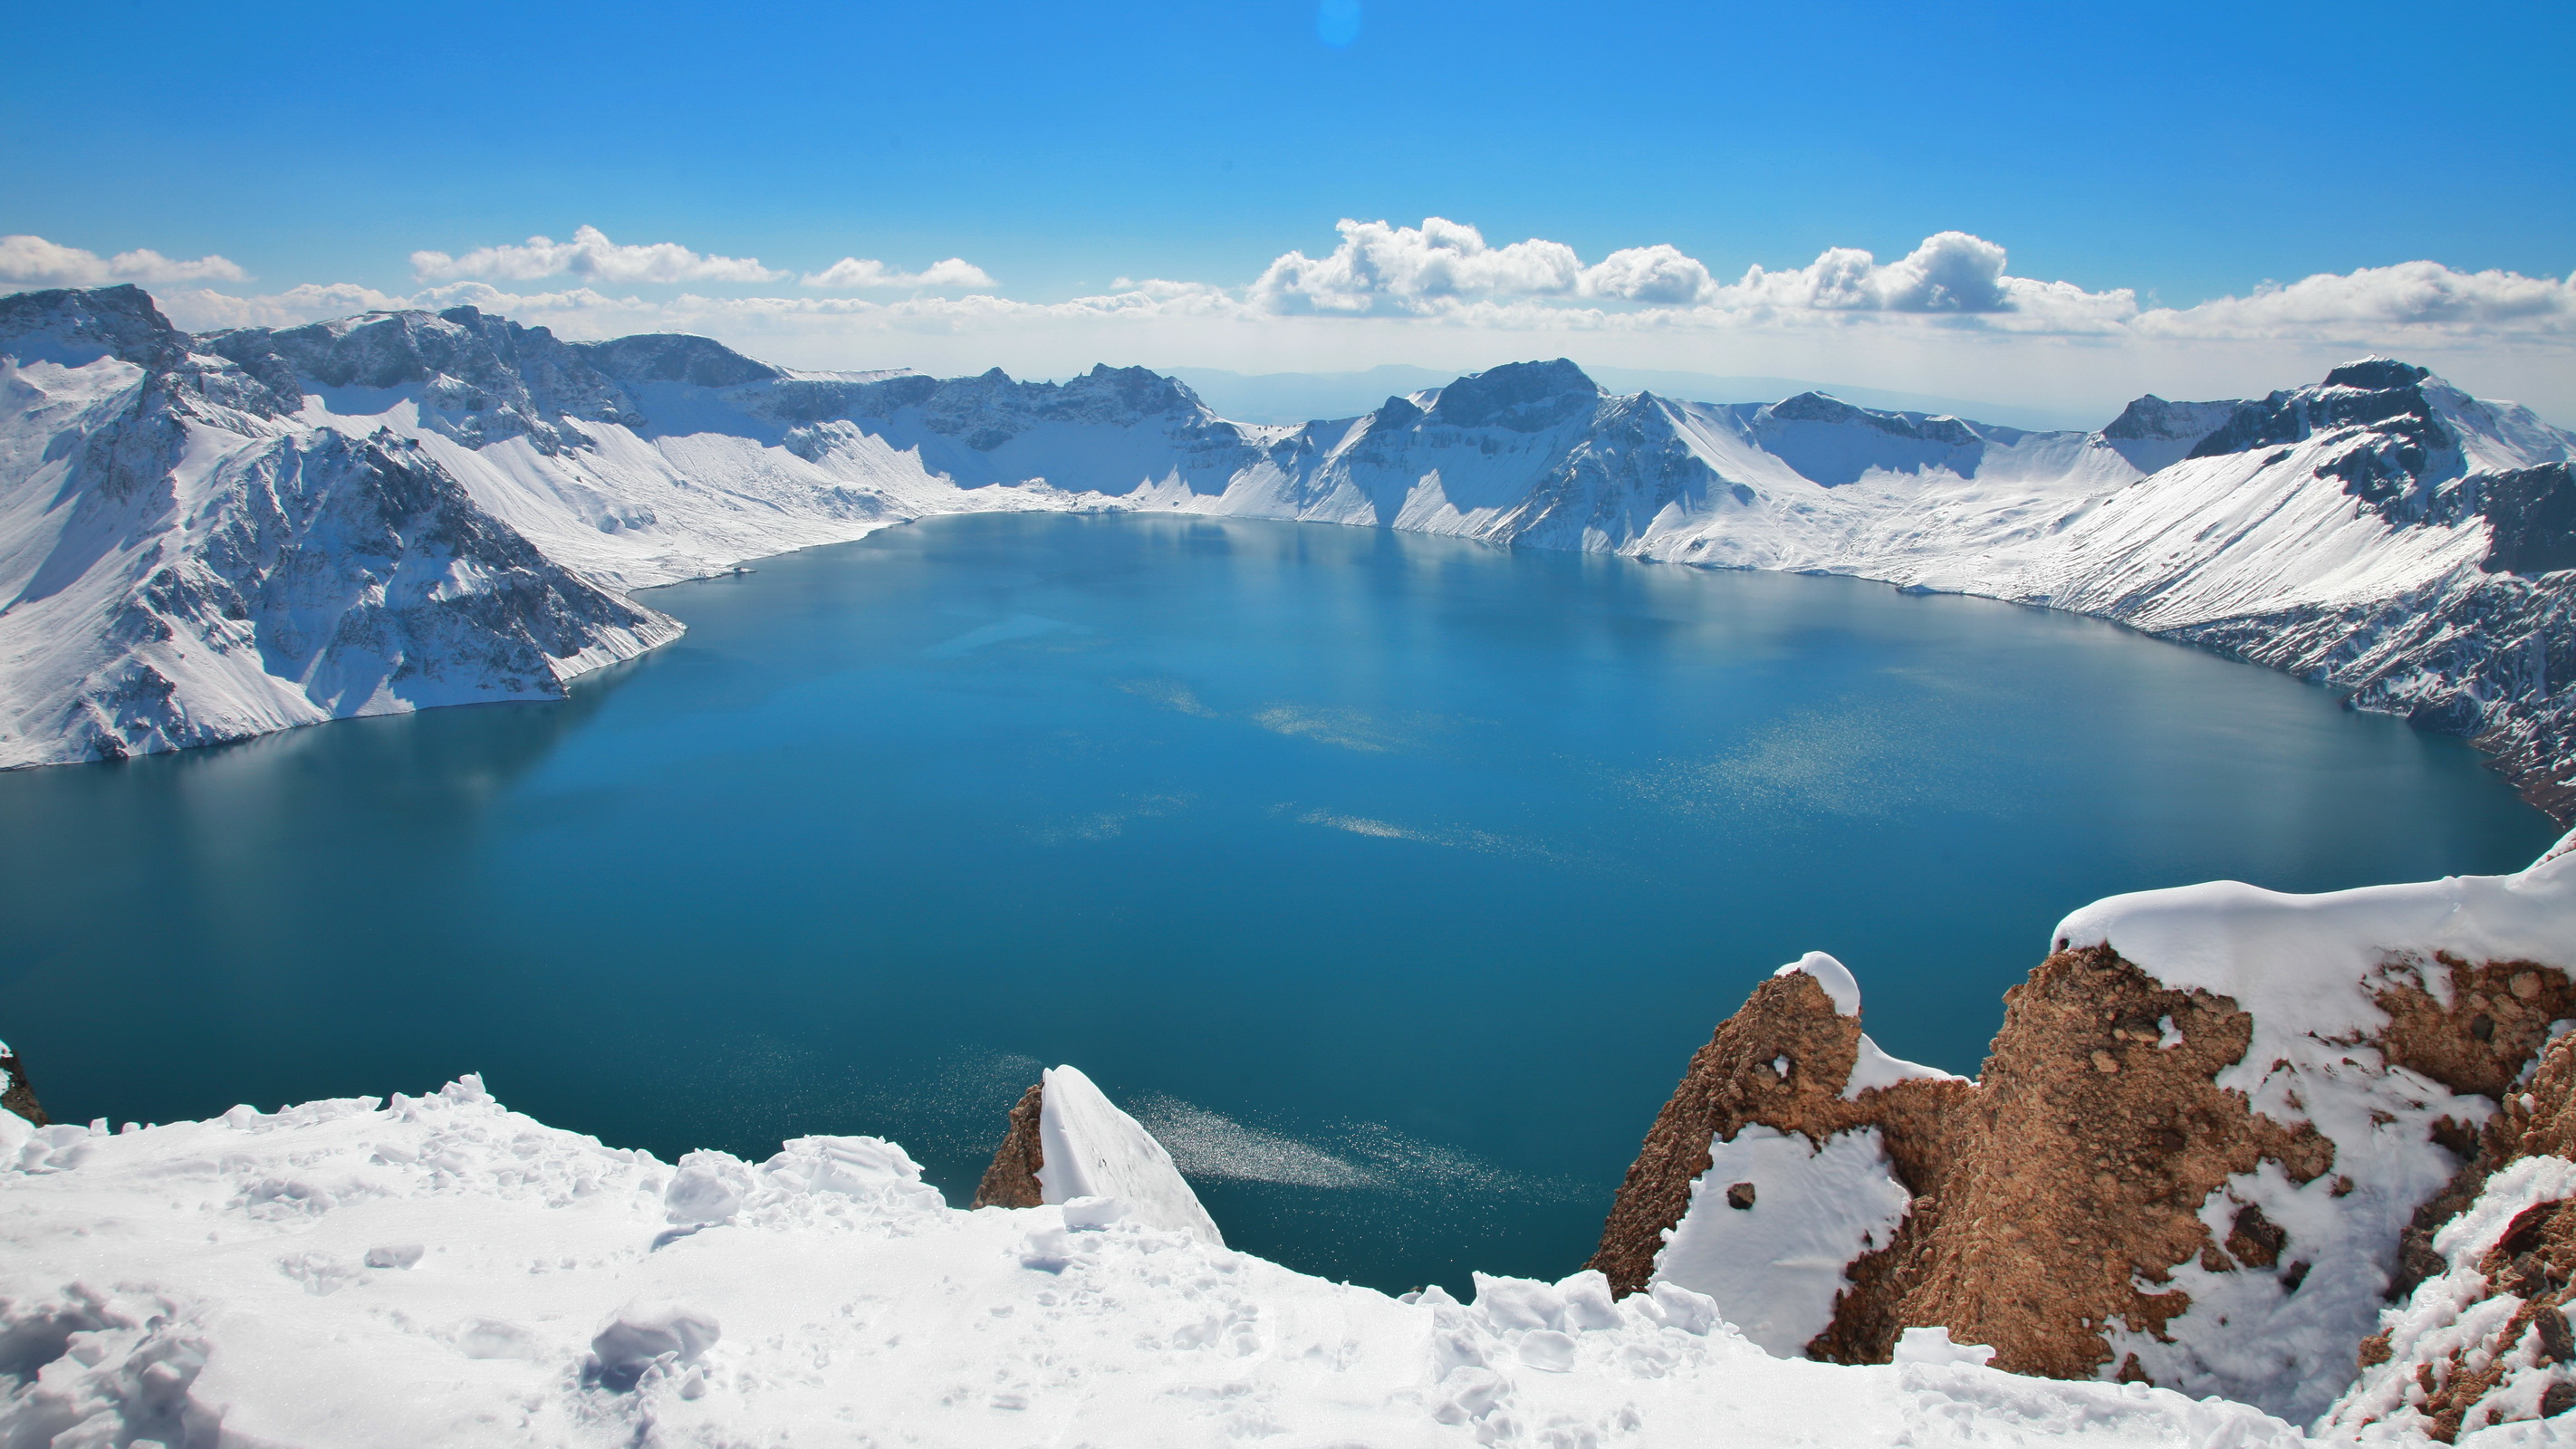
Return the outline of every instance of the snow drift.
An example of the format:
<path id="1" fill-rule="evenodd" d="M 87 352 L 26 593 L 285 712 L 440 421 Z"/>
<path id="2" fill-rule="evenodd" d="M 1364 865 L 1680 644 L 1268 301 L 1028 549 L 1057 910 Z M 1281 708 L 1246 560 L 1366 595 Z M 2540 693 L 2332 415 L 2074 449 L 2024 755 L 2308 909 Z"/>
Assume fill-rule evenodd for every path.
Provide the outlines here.
<path id="1" fill-rule="evenodd" d="M 1926 1343 L 1899 1365 L 1854 1368 L 1775 1359 L 1722 1323 L 1709 1299 L 1671 1285 L 1618 1303 L 1593 1272 L 1554 1283 L 1479 1277 L 1471 1304 L 1435 1289 L 1400 1299 L 1295 1273 L 1087 1199 L 1018 1211 L 944 1207 L 899 1147 L 868 1137 L 800 1137 L 763 1163 L 693 1152 L 676 1167 L 506 1112 L 470 1077 L 428 1096 L 333 1101 L 111 1133 L 103 1125 L 36 1128 L 0 1113 L 0 1442 L 292 1446 L 670 1445 L 727 1443 L 1404 1444 L 1648 1445 L 1817 1438 L 1941 1445 L 2296 1445 L 2292 1429 L 2251 1409 L 2132 1385 L 2047 1383 L 1980 1367 L 1977 1353 Z"/>

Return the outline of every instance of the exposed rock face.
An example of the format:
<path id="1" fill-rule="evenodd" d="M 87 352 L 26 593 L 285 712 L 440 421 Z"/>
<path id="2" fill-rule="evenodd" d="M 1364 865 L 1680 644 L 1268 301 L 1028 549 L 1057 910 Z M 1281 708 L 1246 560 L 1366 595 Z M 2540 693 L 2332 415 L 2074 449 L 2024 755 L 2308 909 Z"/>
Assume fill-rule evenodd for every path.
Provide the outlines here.
<path id="1" fill-rule="evenodd" d="M 2154 1334 L 2191 1303 L 2187 1295 L 2156 1290 L 2183 1261 L 2260 1272 L 2302 1273 L 2302 1265 L 2281 1262 L 2278 1233 L 2252 1205 L 2230 1212 L 2226 1243 L 2214 1242 L 2201 1209 L 2231 1178 L 2274 1162 L 2297 1184 L 2312 1181 L 2332 1168 L 2334 1149 L 2308 1125 L 2286 1126 L 2251 1111 L 2244 1095 L 2221 1090 L 2212 1079 L 2242 1058 L 2251 1038 L 2251 1018 L 2225 999 L 2167 989 L 2109 949 L 2055 953 L 2007 997 L 2007 1014 L 1975 1093 L 1977 1128 L 1925 1244 L 1918 1280 L 1892 1316 L 1906 1324 L 1947 1324 L 1957 1339 L 1994 1345 L 1999 1368 L 2058 1377 L 2092 1377 L 2113 1358 L 2102 1327 L 2115 1317 Z"/>
<path id="2" fill-rule="evenodd" d="M 2521 1156 L 2576 1156 L 2576 1045 L 2552 1036 L 2552 1023 L 2576 1016 L 2576 985 L 2562 965 L 2506 953 L 2531 940 L 2544 955 L 2576 952 L 2576 872 L 2559 859 L 2516 876 L 2300 898 L 2213 887 L 2117 899 L 2070 918 L 2071 936 L 2007 997 L 2006 1019 L 1977 1082 L 1912 1080 L 1846 1093 L 1856 1060 L 1870 1051 L 1857 1019 L 1801 974 L 1767 980 L 1696 1055 L 1623 1184 L 1593 1264 L 1624 1294 L 1673 1273 L 1688 1214 L 1728 1212 L 1722 1145 L 1776 1128 L 1816 1145 L 1858 1127 L 1875 1127 L 1912 1205 L 1889 1243 L 1849 1257 L 1830 1325 L 1804 1346 L 1811 1358 L 1885 1362 L 1903 1328 L 1936 1326 L 1996 1350 L 1997 1368 L 2061 1378 L 2118 1377 L 2247 1399 L 2298 1419 L 2316 1415 L 2352 1379 L 2381 1306 L 2430 1277 L 2476 1271 L 2563 1297 L 2576 1262 L 2576 1162 L 2566 1163 L 2565 1264 L 2541 1250 L 2563 1219 L 2537 1213 L 2505 1279 L 2439 1236 L 2493 1172 Z M 2302 1015 L 2298 997 L 2333 995 L 2341 956 L 2271 959 L 2266 931 L 2307 917 L 2321 936 L 2380 929 L 2388 948 L 2358 952 L 2341 1002 Z M 2420 946 L 2403 923 L 2469 917 L 2482 908 L 2507 926 L 2463 937 L 2507 943 L 2485 959 Z M 2462 1368 L 2450 1399 L 2415 1398 L 2426 1423 L 2504 1389 Z M 2188 979 L 2233 973 L 2260 989 L 2229 994 Z M 2549 1063 L 2525 1096 L 2514 1084 L 2553 1040 Z M 2451 1345 L 2480 1374 L 2492 1367 L 2474 1343 Z M 2172 964 L 2185 947 L 2221 966 Z M 2340 1010 L 2367 1028 L 2334 1028 Z"/>
<path id="3" fill-rule="evenodd" d="M 1008 1129 L 971 1202 L 972 1207 L 1034 1208 L 1045 1201 L 1039 1174 L 1045 1164 L 1040 1129 L 1043 1106 L 1043 1082 L 1031 1085 L 1008 1114 Z"/>
<path id="4" fill-rule="evenodd" d="M 0 1043 L 0 1110 L 6 1110 L 38 1126 L 48 1125 L 50 1120 L 35 1095 L 27 1079 L 23 1062 L 5 1043 Z"/>
<path id="5" fill-rule="evenodd" d="M 2237 402 L 2172 402 L 2150 393 L 2133 401 L 2100 435 L 2106 444 L 2144 471 L 2153 472 L 2182 459 L 2207 436 L 2229 422 L 2238 406 Z"/>
<path id="6" fill-rule="evenodd" d="M 1803 1135 L 1817 1144 L 1853 1128 L 1878 1127 L 1891 1165 L 1916 1205 L 1890 1246 L 1866 1256 L 1849 1270 L 1857 1286 L 1831 1328 L 1809 1351 L 1839 1361 L 1884 1361 L 1898 1327 L 1883 1309 L 1902 1299 L 1902 1280 L 1918 1262 L 1920 1234 L 1962 1153 L 1958 1136 L 1970 1126 L 1970 1084 L 1953 1079 L 1913 1079 L 1843 1097 L 1863 1040 L 1858 1016 L 1841 1014 L 1814 975 L 1793 972 L 1767 980 L 1695 1055 L 1675 1094 L 1662 1110 L 1620 1189 L 1598 1250 L 1587 1266 L 1602 1271 L 1620 1295 L 1641 1291 L 1652 1279 L 1666 1235 L 1690 1208 L 1692 1183 L 1711 1168 L 1713 1142 L 1734 1140 L 1747 1126 L 1760 1125 Z"/>

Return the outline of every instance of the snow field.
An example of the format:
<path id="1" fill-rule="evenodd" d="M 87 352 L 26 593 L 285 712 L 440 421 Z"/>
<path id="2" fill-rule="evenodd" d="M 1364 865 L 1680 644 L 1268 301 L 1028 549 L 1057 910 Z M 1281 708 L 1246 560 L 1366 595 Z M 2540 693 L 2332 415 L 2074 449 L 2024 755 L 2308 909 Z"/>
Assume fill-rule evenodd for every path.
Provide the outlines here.
<path id="1" fill-rule="evenodd" d="M 1976 1351 L 1917 1344 L 1898 1365 L 1855 1368 L 1776 1359 L 1719 1320 L 1710 1300 L 1669 1283 L 1618 1304 L 1590 1272 L 1553 1284 L 1478 1276 L 1471 1305 L 1434 1288 L 1402 1299 L 1309 1277 L 1137 1219 L 1099 1197 L 1025 1211 L 948 1209 L 897 1146 L 866 1137 L 802 1137 L 762 1164 L 695 1152 L 675 1167 L 507 1112 L 468 1077 L 429 1097 L 330 1101 L 138 1130 L 0 1122 L 0 1379 L 0 1443 L 214 1443 L 261 1446 L 454 1445 L 1304 1445 L 1843 1443 L 2253 1446 L 2302 1442 L 2289 1427 L 2247 1408 L 2138 1387 L 2019 1379 L 1977 1365 Z"/>

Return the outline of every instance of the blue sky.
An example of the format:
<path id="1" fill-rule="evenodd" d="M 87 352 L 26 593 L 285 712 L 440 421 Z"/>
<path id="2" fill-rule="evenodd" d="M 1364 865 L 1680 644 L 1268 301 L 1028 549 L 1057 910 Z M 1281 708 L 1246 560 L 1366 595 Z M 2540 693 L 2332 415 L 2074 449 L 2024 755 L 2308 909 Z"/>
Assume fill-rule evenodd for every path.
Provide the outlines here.
<path id="1" fill-rule="evenodd" d="M 2447 299 L 2432 333 L 2402 303 L 2327 299 L 2294 318 L 2163 325 L 2156 337 L 2037 344 L 2026 299 L 2016 355 L 1966 322 L 1765 333 L 1737 296 L 1725 327 L 1625 321 L 1575 337 L 1529 307 L 1652 312 L 1656 299 L 1523 280 L 1372 305 L 1338 295 L 1264 330 L 1240 315 L 1154 318 L 847 313 L 792 322 L 668 309 L 674 298 L 817 297 L 802 281 L 843 257 L 882 261 L 897 280 L 957 256 L 982 280 L 920 293 L 1052 305 L 1157 278 L 1243 292 L 1287 252 L 1327 258 L 1343 218 L 1413 229 L 1435 216 L 1476 228 L 1484 243 L 1561 242 L 1586 267 L 1622 250 L 1669 245 L 1721 283 L 1808 266 L 1831 247 L 1867 250 L 1883 265 L 1954 229 L 2004 249 L 2009 276 L 2133 296 L 2133 312 L 2255 297 L 2260 285 L 2423 262 L 2559 285 L 2576 269 L 2576 114 L 2562 80 L 2576 25 L 2568 5 L 1470 4 L 1359 0 L 1355 39 L 1330 45 L 1316 0 L 1213 4 L 207 6 L 119 0 L 17 14 L 0 72 L 12 143 L 0 157 L 0 231 L 92 253 L 227 258 L 238 277 L 128 273 L 247 299 L 336 283 L 408 300 L 432 282 L 410 259 L 598 230 L 611 240 L 760 262 L 775 282 L 482 279 L 565 332 L 687 324 L 807 364 L 992 363 L 1044 371 L 1088 355 L 1179 365 L 1463 364 L 1552 350 L 1649 365 L 1810 375 L 1828 364 L 1859 383 L 2127 388 L 2141 377 L 2233 384 L 2384 340 L 2576 407 L 2567 318 L 2549 295 Z M 580 286 L 634 308 L 535 303 Z M 860 290 L 875 305 L 911 294 L 884 283 Z M 62 279 L 22 264 L 17 286 Z"/>

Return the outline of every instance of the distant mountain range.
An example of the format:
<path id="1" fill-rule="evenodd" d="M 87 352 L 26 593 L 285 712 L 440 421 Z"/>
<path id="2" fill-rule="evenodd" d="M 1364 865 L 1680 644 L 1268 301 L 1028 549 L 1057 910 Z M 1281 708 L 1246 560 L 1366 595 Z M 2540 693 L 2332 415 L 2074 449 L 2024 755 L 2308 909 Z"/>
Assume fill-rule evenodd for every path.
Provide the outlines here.
<path id="1" fill-rule="evenodd" d="M 1358 415 L 1375 409 L 1387 397 L 1436 388 L 1452 380 L 1454 374 L 1404 364 L 1388 364 L 1356 372 L 1247 374 L 1211 368 L 1170 368 L 1166 373 L 1189 386 L 1215 413 L 1238 421 L 1279 424 Z M 1588 366 L 1585 372 L 1610 392 L 1652 392 L 1675 399 L 1719 403 L 1776 401 L 1802 392 L 1821 391 L 1867 408 L 1973 417 L 2028 429 L 2088 428 L 2102 419 L 2063 411 L 1778 377 L 1714 375 L 1694 372 Z"/>
<path id="2" fill-rule="evenodd" d="M 1920 410 L 1875 410 L 1820 392 L 1725 404 L 1609 392 L 1569 361 L 1522 363 L 1381 397 L 1364 412 L 1295 425 L 1228 420 L 1174 377 L 1106 366 L 1061 383 L 782 370 L 697 337 L 659 334 L 577 344 L 470 309 L 381 313 L 291 329 L 181 334 L 139 289 L 0 296 L 0 766 L 63 763 L 205 744 L 331 718 L 560 693 L 565 681 L 681 632 L 630 592 L 934 513 L 995 510 L 1155 510 L 1380 526 L 1722 567 L 1832 572 L 2076 610 L 2283 668 L 2492 751 L 2529 798 L 2566 820 L 2576 805 L 2576 436 L 2395 361 L 2368 359 L 2259 400 L 2185 403 L 2143 397 L 2098 431 L 2029 431 Z"/>

